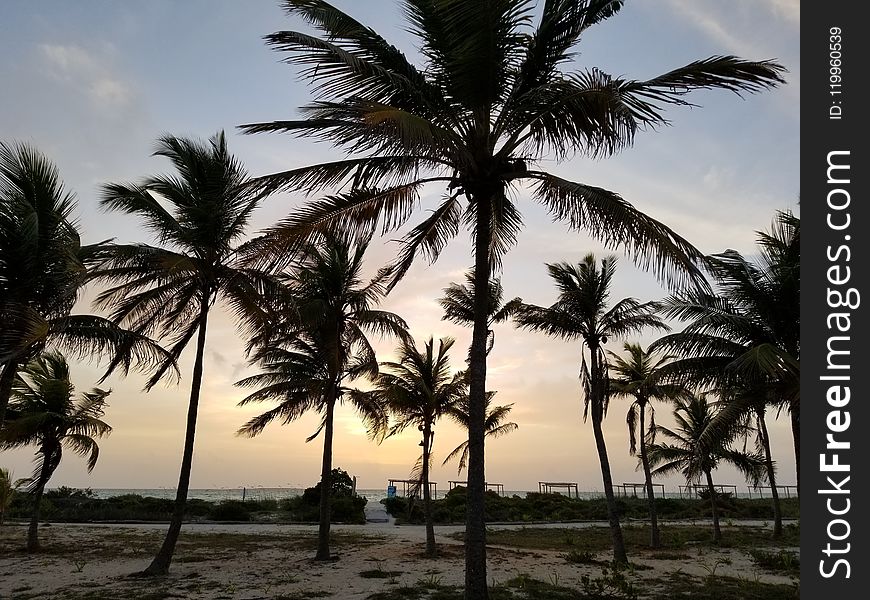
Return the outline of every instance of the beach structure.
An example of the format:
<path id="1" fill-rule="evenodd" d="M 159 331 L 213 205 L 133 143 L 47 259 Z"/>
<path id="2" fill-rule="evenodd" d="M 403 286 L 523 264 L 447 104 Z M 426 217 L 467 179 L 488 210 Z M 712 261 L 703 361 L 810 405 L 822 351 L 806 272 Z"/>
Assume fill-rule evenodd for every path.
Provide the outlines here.
<path id="1" fill-rule="evenodd" d="M 503 496 L 505 495 L 504 490 L 504 485 L 500 483 L 485 483 L 485 489 L 488 491 L 495 491 L 498 495 Z M 449 490 L 453 490 L 456 487 L 462 486 L 463 487 L 467 487 L 467 481 L 451 480 L 447 482 L 449 483 Z"/>
<path id="2" fill-rule="evenodd" d="M 573 490 L 573 498 L 579 498 L 579 491 L 578 484 L 574 482 L 543 482 L 539 482 L 539 493 L 563 493 L 559 490 L 564 490 L 564 493 L 571 499 Z"/>
<path id="3" fill-rule="evenodd" d="M 644 495 L 646 484 L 644 483 L 628 483 L 624 482 L 620 485 L 614 485 L 614 490 L 619 497 L 636 497 Z M 665 489 L 663 484 L 658 484 L 652 483 L 653 495 L 661 498 L 665 498 Z"/>
<path id="4" fill-rule="evenodd" d="M 421 486 L 421 479 L 388 479 L 387 494 L 388 497 L 401 496 L 407 498 L 420 496 L 419 491 L 410 492 L 416 488 L 418 491 Z M 430 490 L 431 498 L 437 498 L 437 482 L 429 482 Z M 399 485 L 403 493 L 398 494 Z"/>
<path id="5" fill-rule="evenodd" d="M 747 486 L 749 497 L 752 498 L 754 493 L 758 498 L 763 498 L 772 496 L 771 486 Z M 799 497 L 798 486 L 794 485 L 777 485 L 776 488 L 780 495 L 784 494 L 786 498 Z M 765 495 L 765 491 L 767 491 L 767 496 Z"/>

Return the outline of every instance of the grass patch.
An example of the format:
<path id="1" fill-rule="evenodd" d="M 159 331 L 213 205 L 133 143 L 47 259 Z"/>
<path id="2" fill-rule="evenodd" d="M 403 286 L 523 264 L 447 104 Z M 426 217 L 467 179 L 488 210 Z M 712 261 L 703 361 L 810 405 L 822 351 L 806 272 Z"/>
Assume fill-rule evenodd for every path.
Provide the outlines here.
<path id="1" fill-rule="evenodd" d="M 393 578 L 403 573 L 400 571 L 389 571 L 378 568 L 376 569 L 372 569 L 359 572 L 359 576 L 364 578 L 371 579 L 376 579 L 381 578 L 386 579 Z"/>
<path id="2" fill-rule="evenodd" d="M 645 583 L 650 586 L 648 592 L 644 597 L 650 600 L 669 600 L 680 597 L 696 600 L 795 600 L 799 599 L 799 588 L 796 582 L 792 585 L 764 583 L 753 579 L 737 578 L 721 576 L 698 578 L 682 573 L 673 573 L 665 579 L 649 580 Z"/>
<path id="3" fill-rule="evenodd" d="M 519 529 L 487 529 L 487 544 L 530 549 L 574 551 L 579 554 L 609 551 L 613 548 L 609 527 L 592 527 L 580 529 L 523 527 Z M 786 525 L 782 539 L 772 539 L 770 530 L 757 527 L 736 527 L 724 529 L 722 543 L 714 544 L 711 529 L 707 527 L 678 525 L 659 528 L 661 532 L 662 550 L 684 550 L 687 545 L 726 548 L 793 547 L 799 545 L 799 525 Z M 645 553 L 650 551 L 648 544 L 649 527 L 623 527 L 623 535 L 627 550 L 636 553 Z M 450 534 L 453 539 L 464 540 L 464 531 Z M 652 557 L 661 556 L 660 551 Z"/>
<path id="4" fill-rule="evenodd" d="M 747 552 L 752 558 L 754 563 L 760 567 L 772 571 L 797 575 L 800 571 L 800 562 L 799 555 L 793 551 L 781 550 L 773 552 L 761 550 L 753 549 Z"/>

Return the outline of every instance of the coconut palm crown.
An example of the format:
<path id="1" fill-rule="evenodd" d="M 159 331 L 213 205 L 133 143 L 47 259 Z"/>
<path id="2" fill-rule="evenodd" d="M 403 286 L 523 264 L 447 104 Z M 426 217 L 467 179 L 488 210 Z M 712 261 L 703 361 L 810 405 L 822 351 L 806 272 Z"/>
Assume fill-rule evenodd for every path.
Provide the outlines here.
<path id="1" fill-rule="evenodd" d="M 24 143 L 0 143 L 0 324 L 0 422 L 1 426 L 16 375 L 20 369 L 47 347 L 59 348 L 76 358 L 106 357 L 110 358 L 105 377 L 117 369 L 126 374 L 131 366 L 149 373 L 162 360 L 167 358 L 163 349 L 143 335 L 123 329 L 102 316 L 71 313 L 88 279 L 87 267 L 97 259 L 104 244 L 82 245 L 79 228 L 74 218 L 76 203 L 74 194 L 65 188 L 56 166 L 35 148 Z M 168 361 L 169 375 L 174 375 L 174 363 Z"/>

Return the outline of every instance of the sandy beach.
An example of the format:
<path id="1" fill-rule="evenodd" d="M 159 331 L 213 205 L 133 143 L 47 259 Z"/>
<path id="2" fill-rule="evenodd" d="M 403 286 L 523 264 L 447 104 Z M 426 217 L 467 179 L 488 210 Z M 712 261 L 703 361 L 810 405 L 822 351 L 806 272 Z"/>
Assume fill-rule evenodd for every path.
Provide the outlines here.
<path id="1" fill-rule="evenodd" d="M 464 566 L 462 542 L 449 536 L 465 529 L 461 526 L 440 526 L 435 529 L 441 555 L 436 559 L 422 557 L 425 530 L 422 526 L 396 525 L 390 521 L 363 525 L 334 525 L 334 562 L 313 562 L 316 527 L 305 525 L 200 523 L 185 525 L 170 576 L 160 579 L 141 579 L 128 576 L 146 567 L 165 530 L 166 524 L 53 524 L 40 527 L 43 552 L 28 556 L 23 550 L 26 527 L 16 524 L 0 527 L 0 598 L 7 600 L 43 599 L 166 598 L 262 600 L 325 597 L 341 600 L 364 600 L 379 592 L 388 592 L 424 584 L 436 586 L 462 585 Z M 682 552 L 632 552 L 631 561 L 637 568 L 629 576 L 648 589 L 657 589 L 676 573 L 689 578 L 730 577 L 775 584 L 792 584 L 796 579 L 759 568 L 745 551 L 733 548 L 687 547 Z M 526 576 L 580 590 L 582 576 L 600 577 L 602 564 L 573 564 L 565 560 L 565 552 L 490 545 L 488 553 L 488 578 L 495 584 Z M 580 538 L 585 528 L 606 526 L 602 523 L 543 524 L 534 527 L 570 528 Z M 496 525 L 489 530 L 520 529 L 521 525 Z M 610 554 L 602 551 L 595 559 L 607 562 Z M 732 524 L 728 529 L 754 523 Z"/>

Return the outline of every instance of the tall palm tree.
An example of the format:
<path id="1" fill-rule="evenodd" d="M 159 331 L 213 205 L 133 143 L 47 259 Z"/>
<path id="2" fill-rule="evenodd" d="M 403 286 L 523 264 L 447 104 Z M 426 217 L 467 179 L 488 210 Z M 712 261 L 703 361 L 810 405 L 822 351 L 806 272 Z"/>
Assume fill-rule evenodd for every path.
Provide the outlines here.
<path id="1" fill-rule="evenodd" d="M 689 322 L 684 330 L 657 340 L 653 346 L 663 348 L 681 358 L 667 367 L 675 377 L 717 387 L 728 401 L 711 435 L 720 427 L 725 429 L 748 414 L 756 417 L 760 446 L 764 448 L 775 513 L 775 536 L 782 532 L 781 511 L 765 418 L 766 407 L 771 405 L 787 409 L 791 415 L 798 483 L 799 477 L 800 327 L 800 220 L 789 212 L 778 212 L 770 233 L 758 232 L 759 256 L 752 262 L 733 249 L 707 258 L 708 269 L 718 287 L 718 292 L 690 291 L 670 296 L 662 304 L 663 315 Z"/>
<path id="2" fill-rule="evenodd" d="M 694 395 L 687 399 L 677 399 L 673 415 L 676 422 L 676 429 L 671 429 L 661 426 L 656 427 L 656 432 L 671 443 L 654 443 L 649 446 L 649 462 L 656 467 L 652 474 L 663 475 L 679 472 L 686 478 L 687 483 L 698 483 L 704 476 L 710 500 L 715 542 L 721 541 L 722 535 L 719 520 L 716 491 L 711 472 L 720 464 L 728 463 L 740 470 L 751 482 L 756 483 L 765 476 L 763 458 L 756 453 L 747 453 L 730 447 L 739 436 L 749 433 L 747 428 L 732 428 L 726 437 L 717 436 L 715 445 L 702 444 L 701 439 L 709 430 L 721 407 L 707 401 L 705 395 Z"/>
<path id="3" fill-rule="evenodd" d="M 447 320 L 460 325 L 474 325 L 475 274 L 473 270 L 465 274 L 466 284 L 452 283 L 443 290 L 444 294 L 438 301 L 444 311 L 443 320 Z M 495 338 L 492 325 L 506 321 L 512 316 L 522 300 L 517 297 L 503 304 L 503 288 L 499 278 L 492 278 L 489 282 L 487 303 L 489 312 L 487 323 L 487 355 L 492 350 Z"/>
<path id="4" fill-rule="evenodd" d="M 610 391 L 613 396 L 625 396 L 633 398 L 626 417 L 629 433 L 630 447 L 629 451 L 631 455 L 637 454 L 639 438 L 640 461 L 643 469 L 651 527 L 650 546 L 656 548 L 661 546 L 650 466 L 647 454 L 647 444 L 654 442 L 655 428 L 655 409 L 650 400 L 672 400 L 686 392 L 682 386 L 657 381 L 660 369 L 671 357 L 667 356 L 657 356 L 655 352 L 646 351 L 639 344 L 626 342 L 623 348 L 628 356 L 624 357 L 611 352 L 612 362 L 610 366 L 612 373 L 610 380 Z M 649 430 L 646 425 L 646 413 L 649 409 Z"/>
<path id="5" fill-rule="evenodd" d="M 396 419 L 388 435 L 396 435 L 410 426 L 416 426 L 422 435 L 422 455 L 420 459 L 420 473 L 426 528 L 426 555 L 434 557 L 437 553 L 434 531 L 429 483 L 432 451 L 434 440 L 434 426 L 439 419 L 449 413 L 459 401 L 466 389 L 464 373 L 451 373 L 448 352 L 455 342 L 451 337 L 440 338 L 437 349 L 431 336 L 425 343 L 421 352 L 412 341 L 404 341 L 398 349 L 398 362 L 381 362 L 381 372 L 374 382 L 373 395 L 383 403 Z"/>
<path id="6" fill-rule="evenodd" d="M 27 364 L 15 382 L 10 403 L 10 418 L 0 434 L 0 446 L 7 449 L 33 445 L 37 446 L 37 463 L 29 488 L 33 505 L 28 531 L 27 552 L 39 551 L 38 528 L 41 502 L 45 487 L 61 461 L 64 447 L 87 458 L 87 471 L 92 472 L 100 453 L 96 439 L 109 434 L 112 428 L 103 421 L 105 400 L 111 391 L 95 388 L 75 399 L 68 366 L 65 358 L 58 352 L 45 352 Z"/>
<path id="7" fill-rule="evenodd" d="M 239 431 L 239 435 L 255 437 L 273 420 L 289 423 L 312 409 L 322 415 L 320 426 L 307 442 L 323 432 L 323 453 L 321 479 L 320 520 L 316 560 L 329 560 L 330 500 L 335 407 L 346 399 L 356 408 L 368 426 L 373 438 L 386 433 L 386 414 L 380 404 L 369 395 L 353 390 L 346 385 L 358 378 L 376 378 L 379 364 L 366 334 L 392 335 L 405 340 L 407 325 L 398 315 L 374 308 L 384 298 L 386 271 L 380 271 L 369 283 L 362 280 L 363 258 L 367 245 L 365 239 L 355 244 L 343 237 L 326 236 L 300 248 L 294 265 L 283 277 L 283 298 L 274 296 L 265 300 L 273 305 L 264 312 L 273 316 L 263 323 L 249 345 L 253 359 L 263 372 L 237 382 L 240 387 L 256 388 L 240 404 L 268 401 L 277 403 L 276 407 L 249 420 Z"/>
<path id="8" fill-rule="evenodd" d="M 99 255 L 100 244 L 82 246 L 78 227 L 73 217 L 76 206 L 74 195 L 65 189 L 56 166 L 36 149 L 26 144 L 0 142 L 0 323 L 0 427 L 5 419 L 6 408 L 17 372 L 47 346 L 59 347 L 68 353 L 83 358 L 108 355 L 113 358 L 108 367 L 106 376 L 119 367 L 125 374 L 132 364 L 147 372 L 166 354 L 149 339 L 123 329 L 103 317 L 70 314 L 87 280 L 87 266 Z"/>
<path id="9" fill-rule="evenodd" d="M 244 314 L 270 282 L 265 276 L 236 264 L 238 244 L 245 234 L 248 221 L 263 196 L 246 186 L 247 174 L 241 163 L 229 153 L 224 132 L 219 132 L 206 143 L 167 135 L 159 139 L 154 155 L 168 158 L 178 174 L 150 176 L 137 184 L 110 183 L 103 187 L 101 206 L 138 217 L 161 245 L 137 244 L 112 244 L 103 250 L 102 259 L 92 274 L 93 279 L 113 285 L 97 296 L 96 304 L 111 311 L 111 318 L 140 334 L 153 334 L 169 340 L 168 358 L 156 368 L 148 383 L 152 386 L 180 356 L 195 336 L 196 344 L 179 481 L 170 525 L 161 548 L 143 574 L 160 575 L 168 572 L 182 525 L 190 480 L 196 425 L 202 382 L 207 323 L 211 308 L 218 299 L 223 299 L 239 314 Z"/>
<path id="10" fill-rule="evenodd" d="M 607 411 L 610 394 L 607 357 L 603 347 L 610 338 L 618 338 L 650 328 L 667 329 L 666 325 L 655 315 L 653 303 L 642 303 L 633 298 L 624 298 L 608 308 L 610 289 L 616 266 L 616 257 L 610 256 L 601 259 L 600 267 L 593 254 L 588 254 L 577 266 L 566 263 L 547 264 L 547 269 L 559 292 L 557 301 L 547 308 L 523 303 L 514 318 L 519 327 L 539 332 L 565 340 L 580 340 L 588 351 L 589 363 L 583 350 L 580 376 L 585 398 L 584 421 L 591 412 L 593 430 L 600 463 L 616 562 L 628 563 L 618 515 L 602 423 Z"/>
<path id="11" fill-rule="evenodd" d="M 495 439 L 516 430 L 519 426 L 514 422 L 505 421 L 514 404 L 491 407 L 492 401 L 495 395 L 495 391 L 488 391 L 487 396 L 485 428 L 486 437 Z M 449 417 L 467 431 L 469 427 L 469 412 L 468 395 L 464 394 L 459 401 L 449 412 Z M 442 463 L 444 465 L 458 457 L 459 459 L 457 473 L 460 474 L 467 467 L 468 455 L 468 440 L 465 440 L 449 453 Z"/>
<path id="12" fill-rule="evenodd" d="M 532 24 L 530 0 L 402 0 L 408 28 L 419 40 L 421 69 L 374 31 L 323 0 L 283 0 L 285 11 L 310 23 L 321 35 L 282 30 L 265 37 L 268 43 L 302 68 L 302 75 L 313 84 L 317 101 L 302 108 L 301 119 L 243 125 L 245 133 L 286 132 L 328 141 L 349 153 L 345 159 L 270 174 L 260 180 L 267 189 L 319 190 L 350 184 L 345 192 L 305 205 L 273 229 L 272 240 L 260 248 L 275 255 L 286 251 L 299 235 L 325 228 L 394 230 L 411 217 L 426 183 L 440 184 L 447 193 L 430 215 L 408 232 L 396 261 L 394 281 L 402 277 L 420 252 L 433 261 L 464 225 L 473 239 L 476 290 L 484 290 L 523 224 L 513 193 L 522 182 L 530 184 L 533 199 L 547 207 L 555 218 L 590 233 L 612 247 L 623 247 L 638 261 L 675 280 L 698 279 L 693 260 L 699 253 L 685 240 L 611 191 L 563 179 L 535 167 L 546 154 L 562 160 L 578 152 L 591 157 L 609 156 L 632 144 L 636 131 L 666 124 L 664 105 L 689 105 L 685 95 L 695 89 L 721 88 L 735 92 L 754 92 L 782 83 L 783 67 L 771 61 L 750 62 L 731 56 L 711 56 L 644 81 L 613 77 L 596 68 L 582 69 L 570 60 L 585 30 L 619 12 L 622 0 L 545 1 L 537 27 Z M 487 599 L 484 503 L 484 430 L 488 296 L 480 293 L 475 297 L 474 326 L 470 354 L 471 416 L 466 551 L 466 598 Z"/>

